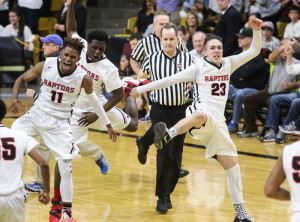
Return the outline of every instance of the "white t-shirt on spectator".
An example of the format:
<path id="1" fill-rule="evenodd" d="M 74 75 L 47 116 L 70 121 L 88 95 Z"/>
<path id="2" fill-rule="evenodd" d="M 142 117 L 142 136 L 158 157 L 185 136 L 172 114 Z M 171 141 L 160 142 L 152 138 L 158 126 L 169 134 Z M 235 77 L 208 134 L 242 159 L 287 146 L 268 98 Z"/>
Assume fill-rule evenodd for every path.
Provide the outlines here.
<path id="1" fill-rule="evenodd" d="M 18 5 L 21 7 L 23 7 L 31 9 L 40 9 L 42 7 L 43 1 L 44 0 L 18 0 Z"/>
<path id="2" fill-rule="evenodd" d="M 283 38 L 295 38 L 293 37 L 298 38 L 300 35 L 300 20 L 298 20 L 294 25 L 292 22 L 290 23 L 285 27 L 284 36 Z"/>
<path id="3" fill-rule="evenodd" d="M 0 33 L 2 33 L 4 29 L 4 28 L 1 24 L 0 26 Z"/>
<path id="4" fill-rule="evenodd" d="M 24 29 L 24 42 L 29 43 L 29 47 L 28 49 L 29 51 L 33 51 L 33 44 L 32 42 L 34 39 L 35 38 L 30 29 L 28 26 L 25 26 Z M 12 24 L 8 24 L 4 29 L 2 33 L 2 36 L 18 36 L 18 29 L 14 29 Z"/>
<path id="5" fill-rule="evenodd" d="M 4 2 L 0 7 L 0 11 L 10 10 L 9 9 L 9 3 L 8 2 Z"/>

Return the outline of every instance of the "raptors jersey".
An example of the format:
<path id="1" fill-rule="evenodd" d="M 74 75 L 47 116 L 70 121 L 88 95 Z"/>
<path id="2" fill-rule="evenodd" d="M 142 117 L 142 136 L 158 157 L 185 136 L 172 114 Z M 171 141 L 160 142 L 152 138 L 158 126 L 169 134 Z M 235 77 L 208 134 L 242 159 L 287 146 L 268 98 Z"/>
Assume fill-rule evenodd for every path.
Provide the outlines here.
<path id="1" fill-rule="evenodd" d="M 70 118 L 71 114 L 72 107 L 80 92 L 83 79 L 86 74 L 81 68 L 75 67 L 75 69 L 72 73 L 65 75 L 62 74 L 59 69 L 59 58 L 53 57 L 48 57 L 45 62 L 42 73 L 41 78 L 41 92 L 38 97 L 35 101 L 34 105 L 37 106 L 50 115 L 54 116 L 58 118 Z"/>
<path id="2" fill-rule="evenodd" d="M 20 131 L 12 130 L 0 124 L 0 176 L 1 180 L 0 187 L 0 195 L 7 195 L 12 193 L 19 189 L 24 187 L 23 179 L 22 179 L 24 163 L 24 154 L 28 154 L 33 148 L 39 144 L 37 141 L 21 132 Z"/>
<path id="3" fill-rule="evenodd" d="M 84 46 L 84 47 L 81 53 L 81 59 L 76 65 L 81 69 L 87 73 L 92 78 L 93 82 L 93 88 L 95 92 L 100 98 L 103 104 L 107 101 L 102 93 L 104 85 L 107 92 L 110 92 L 119 88 L 123 86 L 121 81 L 119 75 L 117 67 L 108 60 L 105 55 L 97 62 L 92 62 L 88 61 L 87 55 L 87 51 L 88 43 L 77 34 L 73 34 L 72 38 L 80 38 Z M 89 101 L 84 90 L 82 88 L 80 95 L 76 101 L 75 106 L 85 106 L 89 105 Z"/>
<path id="4" fill-rule="evenodd" d="M 284 150 L 283 151 L 283 166 L 287 181 L 290 188 L 291 205 L 290 206 L 291 210 L 300 212 L 300 141 L 298 141 L 290 145 L 285 146 Z"/>

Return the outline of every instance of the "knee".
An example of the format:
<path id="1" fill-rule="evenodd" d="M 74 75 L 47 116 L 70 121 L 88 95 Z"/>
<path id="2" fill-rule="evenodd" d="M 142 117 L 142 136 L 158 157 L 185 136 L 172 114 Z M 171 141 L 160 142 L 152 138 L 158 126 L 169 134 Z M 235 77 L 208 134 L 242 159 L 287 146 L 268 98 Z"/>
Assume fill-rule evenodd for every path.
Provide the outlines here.
<path id="1" fill-rule="evenodd" d="M 205 113 L 203 112 L 196 112 L 194 115 L 195 126 L 196 125 L 198 125 L 200 128 L 204 122 L 205 123 L 207 118 Z"/>
<path id="2" fill-rule="evenodd" d="M 60 174 L 62 178 L 72 178 L 72 160 L 58 160 L 58 165 Z"/>

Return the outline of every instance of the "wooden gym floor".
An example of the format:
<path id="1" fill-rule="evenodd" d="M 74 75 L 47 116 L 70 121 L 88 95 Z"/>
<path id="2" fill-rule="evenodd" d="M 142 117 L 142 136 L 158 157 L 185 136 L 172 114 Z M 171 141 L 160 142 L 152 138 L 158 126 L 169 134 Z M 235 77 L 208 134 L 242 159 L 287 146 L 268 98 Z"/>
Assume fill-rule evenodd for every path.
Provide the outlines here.
<path id="1" fill-rule="evenodd" d="M 205 159 L 205 152 L 200 143 L 189 136 L 186 137 L 183 158 L 183 168 L 190 171 L 189 175 L 181 179 L 171 197 L 173 208 L 165 215 L 158 214 L 155 210 L 157 198 L 154 194 L 155 190 L 156 164 L 156 150 L 153 145 L 148 154 L 148 160 L 144 166 L 139 163 L 137 157 L 137 148 L 135 142 L 136 136 L 142 136 L 149 126 L 149 123 L 140 123 L 138 131 L 132 134 L 121 130 L 115 144 L 110 141 L 106 133 L 93 130 L 89 131 L 89 139 L 102 147 L 110 164 L 110 171 L 106 176 L 102 175 L 98 167 L 93 160 L 83 157 L 73 161 L 73 179 L 74 183 L 73 216 L 80 222 L 125 221 L 178 221 L 191 222 L 195 221 L 208 222 L 232 222 L 236 215 L 226 188 L 226 176 L 224 170 L 216 161 Z M 273 143 L 262 143 L 256 138 L 249 138 L 241 139 L 232 134 L 232 138 L 235 143 L 239 153 L 239 162 L 241 170 L 244 198 L 246 209 L 257 222 L 287 222 L 291 214 L 289 207 L 289 202 L 282 202 L 266 198 L 263 193 L 264 184 L 285 144 L 281 145 Z M 26 222 L 39 222 L 48 221 L 48 215 L 50 208 L 50 203 L 46 206 L 39 203 L 37 199 L 37 194 L 28 192 L 29 196 L 27 204 Z M 26 156 L 24 170 L 24 183 L 34 181 L 35 171 L 35 166 L 32 160 Z M 3 124 L 9 127 L 15 119 L 15 115 L 9 112 Z M 51 197 L 53 194 L 53 182 L 54 158 L 50 161 L 51 175 Z M 23 100 L 23 111 L 28 110 L 32 103 L 30 100 Z M 294 142 L 296 138 L 288 137 L 287 144 Z M 10 102 L 7 98 L 5 102 L 9 108 Z"/>

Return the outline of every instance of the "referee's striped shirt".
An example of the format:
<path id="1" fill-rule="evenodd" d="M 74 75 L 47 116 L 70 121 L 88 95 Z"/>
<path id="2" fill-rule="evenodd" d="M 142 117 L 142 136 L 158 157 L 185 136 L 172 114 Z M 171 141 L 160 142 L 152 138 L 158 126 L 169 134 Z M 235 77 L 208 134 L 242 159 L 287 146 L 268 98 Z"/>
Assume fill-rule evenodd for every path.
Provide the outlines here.
<path id="1" fill-rule="evenodd" d="M 155 52 L 162 50 L 161 42 L 159 37 L 158 37 L 154 34 L 153 34 L 141 39 L 140 39 L 133 51 L 131 55 L 131 58 L 136 61 L 139 62 L 140 62 L 147 56 Z M 188 52 L 188 51 L 184 42 L 180 36 L 180 39 L 177 46 L 177 49 L 184 52 Z"/>
<path id="2" fill-rule="evenodd" d="M 179 72 L 185 69 L 189 66 L 194 63 L 194 58 L 189 54 L 178 50 L 175 56 L 171 58 L 166 55 L 163 50 L 154 53 L 146 57 L 142 65 L 141 69 L 144 73 L 149 74 L 150 81 L 155 81 L 174 75 Z M 171 86 L 167 88 L 159 89 L 151 91 L 150 96 L 151 101 L 167 106 L 177 106 L 185 104 L 188 100 L 189 96 L 188 82 L 183 82 Z"/>

